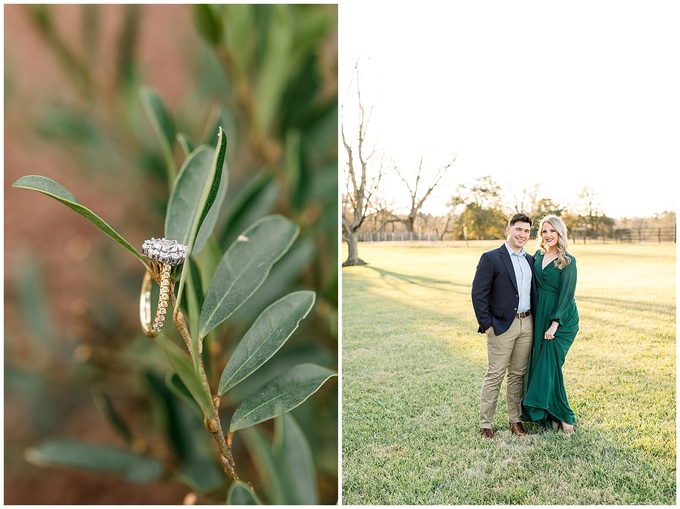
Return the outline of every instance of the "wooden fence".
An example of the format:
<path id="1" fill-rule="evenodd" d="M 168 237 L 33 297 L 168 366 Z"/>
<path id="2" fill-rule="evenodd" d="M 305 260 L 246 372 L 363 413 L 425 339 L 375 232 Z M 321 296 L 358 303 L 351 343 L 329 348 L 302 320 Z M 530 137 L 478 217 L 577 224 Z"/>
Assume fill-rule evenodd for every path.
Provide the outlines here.
<path id="1" fill-rule="evenodd" d="M 660 243 L 669 242 L 676 243 L 677 239 L 676 227 L 668 227 L 664 228 L 646 228 L 626 229 L 622 228 L 616 229 L 609 233 L 596 236 L 586 236 L 584 230 L 575 228 L 570 231 L 570 241 L 574 243 Z M 398 232 L 362 232 L 359 236 L 359 242 L 380 242 L 387 241 L 394 242 L 423 241 L 436 242 L 441 240 L 437 234 L 428 232 L 422 233 Z M 443 240 L 451 240 L 449 237 Z"/>

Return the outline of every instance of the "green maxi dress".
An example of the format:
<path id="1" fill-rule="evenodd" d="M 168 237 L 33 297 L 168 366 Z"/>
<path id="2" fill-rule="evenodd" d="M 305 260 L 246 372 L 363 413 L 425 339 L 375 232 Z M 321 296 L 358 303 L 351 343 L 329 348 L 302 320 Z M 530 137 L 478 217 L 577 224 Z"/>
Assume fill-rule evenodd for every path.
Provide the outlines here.
<path id="1" fill-rule="evenodd" d="M 579 316 L 574 297 L 577 278 L 576 258 L 567 253 L 572 262 L 561 270 L 555 267 L 553 261 L 542 269 L 543 255 L 540 250 L 535 253 L 534 272 L 536 277 L 537 297 L 535 316 L 533 349 L 525 378 L 525 393 L 522 420 L 536 422 L 549 427 L 553 418 L 568 424 L 575 424 L 575 416 L 569 405 L 565 389 L 562 368 L 568 351 L 574 340 L 579 328 Z M 544 340 L 545 332 L 554 320 L 559 323 L 554 339 Z"/>

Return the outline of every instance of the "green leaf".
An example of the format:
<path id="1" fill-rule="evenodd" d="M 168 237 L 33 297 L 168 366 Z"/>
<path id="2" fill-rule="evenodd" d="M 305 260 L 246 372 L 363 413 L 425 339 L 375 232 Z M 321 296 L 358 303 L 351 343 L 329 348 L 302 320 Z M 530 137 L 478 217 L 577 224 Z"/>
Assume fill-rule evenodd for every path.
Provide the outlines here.
<path id="1" fill-rule="evenodd" d="M 187 484 L 193 490 L 199 493 L 206 493 L 219 487 L 224 482 L 224 475 L 218 463 L 214 459 L 214 443 L 211 436 L 205 432 L 203 424 L 203 416 L 194 411 L 197 407 L 195 401 L 188 405 L 173 395 L 174 389 L 170 391 L 165 383 L 155 373 L 145 372 L 149 400 L 155 408 L 154 414 L 160 416 L 161 424 L 160 429 L 165 431 L 160 438 L 165 440 L 176 456 L 176 462 L 173 466 L 173 478 Z M 178 378 L 176 374 L 172 373 L 174 379 Z"/>
<path id="2" fill-rule="evenodd" d="M 93 212 L 81 204 L 72 193 L 56 182 L 46 177 L 33 175 L 22 177 L 15 182 L 12 187 L 23 188 L 38 191 L 57 200 L 78 213 L 136 257 L 147 268 L 147 263 L 141 254 L 119 234 L 103 220 Z"/>
<path id="3" fill-rule="evenodd" d="M 29 9 L 29 12 L 38 24 L 41 30 L 45 30 L 47 31 L 51 30 L 54 23 L 53 20 L 53 15 L 48 5 L 36 5 Z"/>
<path id="4" fill-rule="evenodd" d="M 242 231 L 263 217 L 271 213 L 279 194 L 279 186 L 270 172 L 261 172 L 241 189 L 236 196 L 230 198 L 225 214 L 225 227 L 221 236 L 221 244 L 223 251 L 228 248 Z"/>
<path id="5" fill-rule="evenodd" d="M 155 91 L 148 87 L 141 87 L 140 92 L 141 100 L 154 129 L 158 136 L 163 154 L 166 161 L 166 167 L 169 185 L 172 185 L 176 174 L 176 167 L 173 155 L 173 145 L 176 134 L 176 129 L 174 121 L 163 101 Z"/>
<path id="6" fill-rule="evenodd" d="M 310 446 L 301 429 L 291 414 L 280 414 L 276 416 L 276 421 L 273 444 L 255 427 L 242 430 L 240 434 L 255 464 L 267 492 L 270 503 L 277 505 L 317 505 L 318 501 L 315 471 Z"/>
<path id="7" fill-rule="evenodd" d="M 183 165 L 170 196 L 166 212 L 164 237 L 172 239 L 184 245 L 189 245 L 195 218 L 199 215 L 196 207 L 201 197 L 212 158 L 212 152 L 209 147 L 201 146 L 188 156 Z M 194 242 L 194 249 L 191 256 L 197 255 L 202 245 L 197 246 Z"/>
<path id="8" fill-rule="evenodd" d="M 92 390 L 95 402 L 107 421 L 111 426 L 126 442 L 131 443 L 133 438 L 131 431 L 123 419 L 114 407 L 109 396 L 104 391 L 102 388 L 98 387 Z"/>
<path id="9" fill-rule="evenodd" d="M 261 505 L 260 501 L 252 489 L 245 483 L 241 481 L 235 481 L 230 487 L 228 492 L 227 501 L 229 505 Z"/>
<path id="10" fill-rule="evenodd" d="M 302 364 L 271 380 L 251 396 L 246 399 L 235 411 L 230 424 L 230 431 L 236 431 L 268 420 L 283 412 L 289 411 L 301 404 L 321 387 L 328 379 L 337 375 L 335 371 L 313 364 Z"/>
<path id="11" fill-rule="evenodd" d="M 286 413 L 276 417 L 276 426 L 273 450 L 273 457 L 276 464 L 281 486 L 283 487 L 283 505 L 318 505 L 318 499 L 316 475 L 310 445 L 302 430 L 291 414 Z"/>
<path id="12" fill-rule="evenodd" d="M 218 393 L 221 396 L 260 367 L 276 353 L 298 327 L 300 322 L 309 312 L 313 306 L 315 298 L 314 292 L 302 291 L 287 295 L 270 306 L 261 314 L 239 342 L 221 376 Z"/>
<path id="13" fill-rule="evenodd" d="M 166 339 L 163 340 L 163 345 L 175 372 L 193 399 L 198 404 L 204 415 L 206 417 L 212 414 L 212 402 L 210 394 L 207 393 L 200 381 L 195 371 L 191 360 L 178 346 Z M 183 391 L 181 390 L 175 393 L 180 396 Z"/>
<path id="14" fill-rule="evenodd" d="M 204 191 L 208 185 L 212 185 L 213 174 L 211 168 L 214 152 L 210 147 L 204 145 L 199 147 L 188 156 L 181 169 L 172 191 L 168 204 L 165 222 L 165 237 L 175 240 L 184 245 L 189 245 L 196 218 L 204 211 L 197 209 Z M 225 179 L 220 182 L 219 191 L 213 200 L 217 205 L 209 211 L 196 239 L 192 252 L 193 257 L 198 254 L 211 234 L 217 219 L 219 208 L 226 192 L 226 172 L 220 171 L 220 178 Z"/>
<path id="15" fill-rule="evenodd" d="M 179 133 L 177 136 L 177 140 L 185 156 L 188 157 L 195 149 L 193 143 L 187 135 L 183 133 Z"/>
<path id="16" fill-rule="evenodd" d="M 187 242 L 188 250 L 188 255 L 194 255 L 195 246 L 202 247 L 212 231 L 218 210 L 217 206 L 212 216 L 206 221 L 208 215 L 213 204 L 217 200 L 221 185 L 227 145 L 226 135 L 220 127 L 218 141 L 211 164 L 203 182 L 200 196 L 193 206 L 191 202 L 186 203 L 188 210 L 183 212 L 189 214 L 191 221 Z M 185 264 L 180 277 L 177 298 L 177 306 L 180 307 L 185 280 Z M 184 196 L 183 186 L 179 186 L 179 182 L 172 194 L 176 191 Z M 199 240 L 199 234 L 204 221 L 206 226 L 206 233 L 202 233 Z"/>
<path id="17" fill-rule="evenodd" d="M 225 13 L 223 17 L 225 38 L 227 46 L 234 59 L 235 66 L 236 66 L 234 79 L 246 77 L 249 65 L 254 57 L 258 31 L 255 22 L 255 6 L 250 4 L 228 4 L 224 5 Z"/>
<path id="18" fill-rule="evenodd" d="M 256 127 L 262 132 L 266 132 L 280 107 L 280 103 L 287 81 L 294 66 L 292 61 L 294 30 L 295 24 L 290 10 L 290 6 L 277 4 L 270 7 L 269 23 L 265 28 L 266 38 L 264 51 L 258 71 L 256 89 L 257 106 L 255 120 Z"/>
<path id="19" fill-rule="evenodd" d="M 26 328 L 38 343 L 36 347 L 44 351 L 56 343 L 55 339 L 58 329 L 55 325 L 50 314 L 50 307 L 48 303 L 48 294 L 45 287 L 45 279 L 42 265 L 36 262 L 32 257 L 24 254 L 19 256 L 20 264 L 18 271 L 18 293 L 21 315 Z"/>
<path id="20" fill-rule="evenodd" d="M 271 441 L 256 427 L 251 427 L 241 431 L 240 436 L 247 448 L 248 452 L 254 463 L 262 482 L 263 489 L 267 496 L 268 501 L 273 505 L 282 505 L 284 497 L 283 495 L 284 487 L 282 486 L 276 463 L 273 456 Z"/>
<path id="21" fill-rule="evenodd" d="M 193 406 L 192 407 L 197 409 L 203 414 L 203 410 L 198 403 L 189 390 L 175 371 L 167 371 L 165 379 L 165 386 L 171 391 L 173 395 L 187 403 Z"/>
<path id="22" fill-rule="evenodd" d="M 56 143 L 66 144 L 70 146 L 77 145 L 84 148 L 92 148 L 100 154 L 106 149 L 106 137 L 102 130 L 101 124 L 93 118 L 92 114 L 77 107 L 60 104 L 56 104 L 45 108 L 40 123 L 37 127 L 37 131 L 43 136 Z M 102 161 L 100 161 L 100 169 Z"/>
<path id="23" fill-rule="evenodd" d="M 187 284 L 189 289 L 193 289 L 193 291 L 188 291 L 185 306 L 188 314 L 184 317 L 189 319 L 189 329 L 192 337 L 192 343 L 197 343 L 193 338 L 197 336 L 199 326 L 200 312 L 204 294 L 202 284 L 202 280 L 199 266 L 194 257 L 190 257 L 188 261 L 189 265 L 189 271 L 187 274 Z"/>
<path id="24" fill-rule="evenodd" d="M 212 5 L 198 4 L 193 6 L 194 19 L 199 32 L 211 45 L 216 46 L 221 42 L 223 29 L 220 15 Z"/>
<path id="25" fill-rule="evenodd" d="M 309 185 L 309 178 L 305 178 L 305 167 L 301 144 L 301 137 L 300 132 L 296 129 L 290 129 L 287 134 L 285 142 L 285 164 L 287 180 L 291 190 L 290 200 L 296 210 L 300 210 L 303 205 L 301 203 L 303 194 L 300 190 L 304 185 Z"/>
<path id="26" fill-rule="evenodd" d="M 180 479 L 198 493 L 207 493 L 220 487 L 224 481 L 224 474 L 216 465 L 211 449 L 209 454 L 197 455 L 183 462 L 179 467 L 176 473 L 179 479 Z M 204 427 L 197 425 L 195 430 L 205 433 Z"/>
<path id="27" fill-rule="evenodd" d="M 211 282 L 216 269 L 224 253 L 224 249 L 221 249 L 215 237 L 215 236 L 209 238 L 201 252 L 196 258 L 196 262 L 200 267 L 200 280 L 202 287 L 200 301 L 202 306 L 203 299 L 205 294 L 203 290 L 208 288 Z M 197 317 L 200 318 L 200 308 Z"/>
<path id="28" fill-rule="evenodd" d="M 137 65 L 137 42 L 139 38 L 144 15 L 142 5 L 132 3 L 127 5 L 123 9 L 123 18 L 120 22 L 120 30 L 116 46 L 116 74 L 115 78 L 116 92 L 122 96 L 127 95 L 139 85 L 139 77 Z M 99 58 L 100 52 L 89 48 L 92 53 L 90 55 L 92 59 L 89 64 L 95 66 Z M 94 35 L 97 39 L 101 31 L 98 26 Z"/>
<path id="29" fill-rule="evenodd" d="M 242 234 L 226 252 L 216 270 L 212 281 L 207 291 L 201 313 L 199 337 L 203 337 L 229 317 L 240 306 L 262 285 L 273 265 L 290 247 L 299 232 L 299 227 L 280 215 L 266 217 L 257 222 Z"/>
<path id="30" fill-rule="evenodd" d="M 237 406 L 271 379 L 288 371 L 297 365 L 304 363 L 312 363 L 320 365 L 329 365 L 334 362 L 334 354 L 328 349 L 314 342 L 311 338 L 304 342 L 296 342 L 279 351 L 275 356 L 235 387 L 229 391 L 229 402 Z"/>
<path id="31" fill-rule="evenodd" d="M 163 378 L 150 370 L 145 370 L 142 379 L 146 392 L 147 400 L 153 408 L 153 415 L 157 417 L 159 421 L 158 429 L 163 431 L 156 436 L 165 443 L 180 460 L 184 459 L 190 456 L 193 450 L 191 440 L 192 436 L 191 429 L 194 423 L 188 424 L 187 414 L 196 414 L 194 409 L 198 407 L 192 397 L 189 404 L 184 403 L 185 396 L 178 398 Z M 172 376 L 177 377 L 175 373 L 170 372 Z M 156 346 L 152 345 L 155 351 L 157 352 Z M 200 420 L 197 424 L 202 427 Z M 190 396 L 186 390 L 186 397 Z"/>
<path id="32" fill-rule="evenodd" d="M 91 445 L 69 440 L 54 440 L 45 442 L 27 451 L 26 455 L 29 462 L 44 467 L 55 464 L 98 471 L 110 472 L 122 474 L 128 481 L 138 483 L 147 483 L 156 479 L 162 474 L 163 465 L 159 460 L 137 454 L 127 450 L 101 445 Z"/>
<path id="33" fill-rule="evenodd" d="M 285 295 L 291 288 L 296 286 L 296 282 L 304 270 L 308 270 L 317 253 L 315 242 L 309 236 L 305 238 L 299 238 L 283 256 L 276 262 L 267 278 L 267 284 L 260 287 L 243 306 L 238 309 L 231 318 L 234 321 L 242 321 L 250 323 L 255 316 L 272 301 Z"/>

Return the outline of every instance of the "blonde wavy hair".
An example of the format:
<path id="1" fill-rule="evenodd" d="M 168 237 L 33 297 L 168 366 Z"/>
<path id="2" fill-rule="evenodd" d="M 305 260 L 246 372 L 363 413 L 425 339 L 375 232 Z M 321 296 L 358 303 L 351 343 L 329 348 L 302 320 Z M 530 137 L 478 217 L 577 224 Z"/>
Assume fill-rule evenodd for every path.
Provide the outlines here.
<path id="1" fill-rule="evenodd" d="M 557 250 L 557 257 L 554 262 L 555 267 L 561 270 L 571 263 L 571 259 L 567 256 L 568 240 L 566 225 L 560 217 L 553 215 L 547 215 L 540 222 L 538 232 L 540 243 L 540 247 L 544 255 L 547 251 L 547 249 L 542 238 L 542 233 L 545 223 L 549 223 L 554 228 L 558 235 Z"/>

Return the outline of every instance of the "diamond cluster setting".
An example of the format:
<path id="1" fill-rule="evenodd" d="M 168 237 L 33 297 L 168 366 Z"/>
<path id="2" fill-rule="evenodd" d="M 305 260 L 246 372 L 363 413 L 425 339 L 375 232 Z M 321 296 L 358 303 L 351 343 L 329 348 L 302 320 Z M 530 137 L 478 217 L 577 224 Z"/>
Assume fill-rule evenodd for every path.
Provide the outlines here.
<path id="1" fill-rule="evenodd" d="M 142 247 L 142 253 L 149 258 L 164 263 L 174 266 L 182 264 L 185 260 L 188 248 L 174 240 L 162 238 L 160 239 L 152 238 L 144 241 Z"/>

